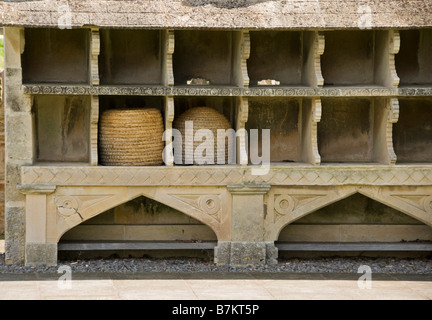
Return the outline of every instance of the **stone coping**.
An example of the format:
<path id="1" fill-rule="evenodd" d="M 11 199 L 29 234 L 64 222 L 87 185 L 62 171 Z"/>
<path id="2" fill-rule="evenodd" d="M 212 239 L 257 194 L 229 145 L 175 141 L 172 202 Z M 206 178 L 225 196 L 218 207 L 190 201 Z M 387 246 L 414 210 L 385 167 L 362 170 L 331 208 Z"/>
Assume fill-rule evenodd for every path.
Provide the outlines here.
<path id="1" fill-rule="evenodd" d="M 257 167 L 235 165 L 231 166 L 133 167 L 111 167 L 78 165 L 58 166 L 22 166 L 21 189 L 30 189 L 45 186 L 137 186 L 211 186 L 250 185 L 312 186 L 353 185 L 378 186 L 432 186 L 432 165 L 396 165 L 392 166 L 375 164 L 353 165 L 325 165 L 316 166 L 301 164 L 291 164 L 284 166 L 271 166 L 267 174 L 263 175 L 254 175 L 252 170 Z"/>
<path id="2" fill-rule="evenodd" d="M 99 86 L 77 85 L 58 85 L 36 84 L 27 84 L 22 86 L 24 94 L 67 95 L 128 95 L 151 96 L 165 96 L 169 95 L 178 96 L 248 96 L 257 97 L 262 96 L 271 97 L 275 96 L 288 97 L 363 97 L 432 96 L 432 83 L 430 86 L 399 88 L 369 87 L 335 87 L 319 88 L 297 87 L 255 87 L 247 88 L 225 87 L 197 86 L 192 87 L 136 86 Z"/>
<path id="3" fill-rule="evenodd" d="M 61 23 L 68 23 L 68 27 L 96 26 L 101 27 L 132 28 L 183 28 L 264 29 L 268 28 L 303 29 L 307 28 L 320 29 L 350 28 L 359 29 L 366 20 L 369 28 L 399 28 L 428 27 L 432 26 L 432 2 L 428 0 L 367 0 L 363 1 L 315 0 L 306 1 L 302 0 L 241 0 L 237 1 L 215 0 L 129 0 L 125 1 L 105 0 L 84 1 L 80 0 L 40 0 L 38 1 L 0 1 L 0 25 L 15 26 L 57 27 Z"/>

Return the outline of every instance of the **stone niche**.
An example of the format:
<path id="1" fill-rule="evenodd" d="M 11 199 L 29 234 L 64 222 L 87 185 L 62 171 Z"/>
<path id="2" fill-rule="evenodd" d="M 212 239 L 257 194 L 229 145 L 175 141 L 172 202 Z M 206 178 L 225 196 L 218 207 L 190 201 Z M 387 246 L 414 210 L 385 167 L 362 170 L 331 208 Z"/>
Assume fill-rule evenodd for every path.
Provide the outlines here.
<path id="1" fill-rule="evenodd" d="M 22 55 L 23 83 L 87 83 L 89 80 L 89 31 L 85 29 L 64 30 L 39 28 L 35 29 L 30 28 L 25 31 L 25 49 Z"/>
<path id="2" fill-rule="evenodd" d="M 35 117 L 36 137 L 36 153 L 38 162 L 66 162 L 87 163 L 89 160 L 89 139 L 90 103 L 90 98 L 86 96 L 38 96 L 34 98 L 33 111 Z"/>
<path id="3" fill-rule="evenodd" d="M 251 49 L 250 56 L 248 60 L 248 66 L 251 86 L 257 86 L 259 81 L 269 79 L 279 81 L 282 86 L 292 85 L 293 86 L 298 86 L 303 84 L 303 74 L 302 70 L 303 66 L 303 32 L 265 31 L 263 32 L 250 32 Z"/>
<path id="4" fill-rule="evenodd" d="M 178 85 L 187 85 L 188 81 L 192 79 L 201 79 L 208 82 L 212 85 L 235 85 L 235 59 L 238 48 L 238 38 L 239 32 L 223 31 L 182 30 L 175 31 L 175 50 L 173 56 L 173 66 L 175 83 Z"/>
<path id="5" fill-rule="evenodd" d="M 432 61 L 431 57 L 432 53 L 432 30 L 428 29 L 426 30 L 404 30 L 400 31 L 401 45 L 400 53 L 396 57 L 396 69 L 400 78 L 400 82 L 401 86 L 420 85 L 428 85 L 432 84 Z"/>
<path id="6" fill-rule="evenodd" d="M 325 86 L 380 86 L 385 85 L 382 80 L 385 69 L 381 70 L 381 60 L 388 55 L 388 49 L 385 44 L 387 35 L 385 31 L 373 31 L 369 30 L 351 31 L 329 31 L 325 33 L 326 44 L 324 53 L 322 57 L 322 71 L 325 82 Z"/>
<path id="7" fill-rule="evenodd" d="M 385 99 L 375 98 L 326 98 L 322 100 L 322 115 L 320 123 L 318 125 L 318 145 L 320 154 L 324 163 L 368 163 L 379 162 L 379 149 L 380 141 L 379 127 L 382 123 L 384 113 L 386 104 Z"/>
<path id="8" fill-rule="evenodd" d="M 135 84 L 162 85 L 162 73 L 163 57 L 162 44 L 163 32 L 159 30 L 128 30 L 105 29 L 100 30 L 101 48 L 99 59 L 100 82 L 107 85 L 112 84 Z"/>
<path id="9" fill-rule="evenodd" d="M 417 98 L 415 99 L 400 99 L 400 118 L 397 124 L 395 124 L 393 133 L 394 141 L 394 147 L 397 154 L 399 163 L 430 163 L 432 160 L 432 98 Z"/>
<path id="10" fill-rule="evenodd" d="M 270 138 L 271 144 L 266 145 L 270 150 L 270 158 L 273 163 L 285 163 L 301 162 L 301 132 L 298 131 L 301 126 L 301 120 L 302 99 L 275 98 L 271 99 L 250 98 L 249 103 L 249 109 L 250 115 L 245 129 L 250 133 L 251 129 L 258 129 L 258 143 L 253 145 L 250 140 L 249 147 L 249 160 L 251 152 L 257 156 L 262 155 L 264 142 L 262 139 L 262 129 L 270 129 Z"/>

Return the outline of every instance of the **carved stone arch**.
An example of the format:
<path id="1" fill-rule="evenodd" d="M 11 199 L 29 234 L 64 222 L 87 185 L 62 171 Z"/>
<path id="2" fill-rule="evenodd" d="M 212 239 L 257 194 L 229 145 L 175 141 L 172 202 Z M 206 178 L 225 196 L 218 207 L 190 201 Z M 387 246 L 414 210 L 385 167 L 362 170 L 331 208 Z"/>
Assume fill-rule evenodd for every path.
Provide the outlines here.
<path id="1" fill-rule="evenodd" d="M 268 211 L 266 221 L 266 239 L 269 241 L 276 241 L 280 233 L 284 227 L 303 217 L 331 204 L 358 193 L 401 212 L 427 225 L 432 227 L 432 187 L 369 187 L 357 186 L 349 187 L 345 186 L 343 187 L 313 188 L 273 188 L 268 197 Z"/>
<path id="2" fill-rule="evenodd" d="M 63 234 L 74 227 L 110 209 L 142 196 L 152 199 L 179 211 L 201 222 L 211 228 L 215 233 L 219 240 L 229 237 L 223 227 L 226 223 L 230 223 L 228 214 L 231 204 L 228 200 L 224 190 L 219 188 L 212 188 L 208 190 L 205 188 L 182 188 L 177 191 L 173 188 L 135 187 L 94 187 L 90 193 L 87 189 L 75 188 L 58 188 L 57 192 L 50 196 L 48 201 L 51 205 L 51 217 L 48 221 L 47 230 L 50 237 L 49 242 L 58 242 Z"/>
<path id="3" fill-rule="evenodd" d="M 432 227 L 432 187 L 400 187 L 396 188 L 392 187 L 359 187 L 357 192 L 363 195 L 374 200 L 403 213 L 431 227 Z"/>
<path id="4" fill-rule="evenodd" d="M 335 187 L 318 188 L 310 187 L 304 188 L 273 188 L 269 193 L 268 198 L 266 224 L 266 241 L 277 241 L 280 233 L 284 227 L 305 216 L 331 204 L 355 194 L 357 191 L 355 187 L 345 187 L 341 188 Z"/>

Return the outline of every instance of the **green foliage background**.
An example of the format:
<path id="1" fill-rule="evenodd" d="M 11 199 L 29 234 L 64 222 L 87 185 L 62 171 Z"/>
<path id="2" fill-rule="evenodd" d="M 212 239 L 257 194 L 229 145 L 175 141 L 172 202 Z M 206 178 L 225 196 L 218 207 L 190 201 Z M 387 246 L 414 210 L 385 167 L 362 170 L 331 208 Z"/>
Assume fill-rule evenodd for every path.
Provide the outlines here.
<path id="1" fill-rule="evenodd" d="M 3 69 L 4 67 L 4 47 L 3 38 L 0 38 L 0 69 Z"/>
<path id="2" fill-rule="evenodd" d="M 3 38 L 0 38 L 0 69 L 3 69 L 4 67 L 4 47 Z"/>

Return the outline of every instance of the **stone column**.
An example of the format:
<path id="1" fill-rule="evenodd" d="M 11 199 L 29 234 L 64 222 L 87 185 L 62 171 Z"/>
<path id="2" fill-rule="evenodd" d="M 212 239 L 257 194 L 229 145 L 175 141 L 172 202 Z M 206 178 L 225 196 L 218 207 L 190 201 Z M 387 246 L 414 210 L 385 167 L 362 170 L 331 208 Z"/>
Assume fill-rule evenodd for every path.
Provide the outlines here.
<path id="1" fill-rule="evenodd" d="M 24 28 L 8 27 L 4 29 L 5 63 L 5 122 L 6 126 L 5 133 L 6 155 L 5 160 L 6 164 L 5 207 L 5 228 L 6 250 L 6 263 L 12 264 L 20 264 L 24 262 L 25 235 L 25 197 L 15 187 L 21 183 L 21 166 L 33 164 L 34 149 L 33 118 L 31 111 L 32 103 L 31 96 L 23 94 L 22 83 L 21 54 L 24 49 Z"/>
<path id="2" fill-rule="evenodd" d="M 231 241 L 219 241 L 218 245 L 215 249 L 215 263 L 219 265 L 224 265 L 228 264 L 235 265 L 248 265 L 271 264 L 277 263 L 277 249 L 273 242 L 264 241 L 264 220 L 266 212 L 265 196 L 270 189 L 269 185 L 236 185 L 232 186 L 227 186 L 232 195 L 232 220 Z"/>
<path id="3" fill-rule="evenodd" d="M 55 191 L 56 187 L 34 187 L 29 188 L 23 187 L 17 187 L 21 192 L 26 195 L 26 202 L 25 225 L 26 232 L 25 237 L 25 266 L 43 265 L 56 266 L 57 264 L 57 243 L 48 243 L 47 238 L 47 196 Z"/>

